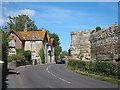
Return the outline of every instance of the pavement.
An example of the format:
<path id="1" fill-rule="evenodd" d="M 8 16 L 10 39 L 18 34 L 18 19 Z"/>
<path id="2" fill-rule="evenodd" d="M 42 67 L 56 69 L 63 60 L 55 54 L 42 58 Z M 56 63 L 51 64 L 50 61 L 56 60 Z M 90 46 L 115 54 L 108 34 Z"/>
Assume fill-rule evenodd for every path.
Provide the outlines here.
<path id="1" fill-rule="evenodd" d="M 7 88 L 118 88 L 118 85 L 116 85 L 106 82 L 94 79 L 84 76 L 81 75 L 71 71 L 67 69 L 65 64 L 58 64 L 52 63 L 54 64 L 37 65 L 29 65 L 18 67 L 15 69 L 11 69 L 10 72 L 12 73 L 9 73 L 7 79 L 8 79 L 7 84 Z"/>

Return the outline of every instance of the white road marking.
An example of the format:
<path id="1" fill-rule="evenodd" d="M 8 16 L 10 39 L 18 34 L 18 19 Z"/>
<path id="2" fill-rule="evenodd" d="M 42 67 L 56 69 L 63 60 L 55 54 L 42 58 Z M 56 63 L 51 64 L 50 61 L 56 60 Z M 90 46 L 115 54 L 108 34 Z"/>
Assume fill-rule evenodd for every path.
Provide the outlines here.
<path id="1" fill-rule="evenodd" d="M 51 66 L 48 66 L 46 69 L 46 71 L 55 77 L 67 83 L 72 83 L 68 81 L 57 76 L 50 72 L 49 69 Z"/>

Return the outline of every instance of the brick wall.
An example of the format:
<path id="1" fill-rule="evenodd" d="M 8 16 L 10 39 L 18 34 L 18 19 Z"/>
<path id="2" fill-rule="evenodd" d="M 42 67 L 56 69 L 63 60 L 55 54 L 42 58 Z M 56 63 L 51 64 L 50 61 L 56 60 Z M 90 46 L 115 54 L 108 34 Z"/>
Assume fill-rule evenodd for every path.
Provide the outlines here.
<path id="1" fill-rule="evenodd" d="M 14 33 L 12 31 L 9 35 L 9 37 L 14 37 L 15 41 L 15 48 L 17 49 L 18 48 L 23 49 L 24 45 L 23 47 L 24 43 L 23 45 L 24 42 Z M 11 33 L 12 33 L 12 34 L 11 35 Z"/>

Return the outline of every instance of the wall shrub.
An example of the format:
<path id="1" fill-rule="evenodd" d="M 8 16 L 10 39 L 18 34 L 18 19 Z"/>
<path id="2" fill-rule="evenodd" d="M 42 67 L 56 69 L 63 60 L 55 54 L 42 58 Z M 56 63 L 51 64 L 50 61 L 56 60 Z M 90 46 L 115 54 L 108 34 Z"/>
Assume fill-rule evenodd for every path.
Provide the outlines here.
<path id="1" fill-rule="evenodd" d="M 16 53 L 19 54 L 23 54 L 24 50 L 23 52 L 23 49 L 16 49 Z"/>
<path id="2" fill-rule="evenodd" d="M 25 60 L 26 60 L 30 61 L 31 57 L 31 51 L 29 50 L 25 51 L 23 53 L 24 57 L 25 55 Z"/>
<path id="3" fill-rule="evenodd" d="M 41 61 L 44 65 L 45 61 L 45 54 L 43 49 L 40 49 L 39 53 L 41 60 Z"/>

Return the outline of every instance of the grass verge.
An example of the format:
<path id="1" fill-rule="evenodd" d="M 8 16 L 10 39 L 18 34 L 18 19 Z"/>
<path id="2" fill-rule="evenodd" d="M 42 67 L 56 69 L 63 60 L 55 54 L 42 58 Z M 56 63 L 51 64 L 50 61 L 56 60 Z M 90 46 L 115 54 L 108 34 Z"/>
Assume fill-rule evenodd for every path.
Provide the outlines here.
<path id="1" fill-rule="evenodd" d="M 83 71 L 77 70 L 69 66 L 67 66 L 67 69 L 72 70 L 74 72 L 85 76 L 96 79 L 103 81 L 104 81 L 114 84 L 120 84 L 120 80 L 115 79 L 110 77 L 103 76 L 90 73 Z"/>

